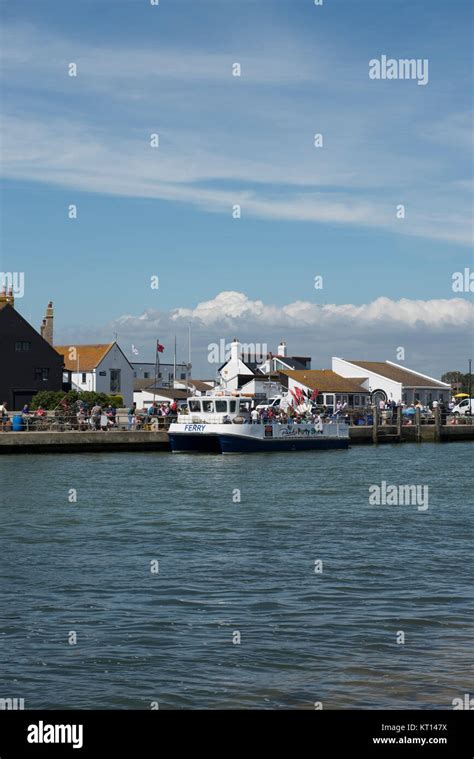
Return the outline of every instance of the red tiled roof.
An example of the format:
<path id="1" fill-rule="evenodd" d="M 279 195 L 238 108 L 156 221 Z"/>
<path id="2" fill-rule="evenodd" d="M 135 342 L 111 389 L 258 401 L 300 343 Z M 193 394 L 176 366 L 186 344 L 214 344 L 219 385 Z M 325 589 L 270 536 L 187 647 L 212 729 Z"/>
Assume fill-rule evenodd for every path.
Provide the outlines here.
<path id="1" fill-rule="evenodd" d="M 55 350 L 64 357 L 65 369 L 69 371 L 89 372 L 96 368 L 97 366 L 112 347 L 114 343 L 107 344 L 73 345 L 54 346 Z M 73 347 L 76 351 L 76 358 L 70 359 Z"/>

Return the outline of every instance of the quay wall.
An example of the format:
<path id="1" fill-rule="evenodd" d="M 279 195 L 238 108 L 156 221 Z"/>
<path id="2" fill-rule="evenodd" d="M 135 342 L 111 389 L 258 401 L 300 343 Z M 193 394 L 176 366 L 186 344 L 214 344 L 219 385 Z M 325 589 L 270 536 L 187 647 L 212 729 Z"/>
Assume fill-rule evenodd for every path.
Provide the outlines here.
<path id="1" fill-rule="evenodd" d="M 107 432 L 68 431 L 58 432 L 25 432 L 0 432 L 0 454 L 21 453 L 60 453 L 123 451 L 170 451 L 167 431 L 128 431 L 116 430 Z M 400 430 L 395 426 L 378 426 L 376 438 L 372 426 L 355 426 L 350 428 L 350 437 L 351 445 L 400 443 L 405 442 L 449 442 L 474 440 L 474 425 L 444 425 L 438 428 L 434 425 L 404 426 Z"/>
<path id="2" fill-rule="evenodd" d="M 88 431 L 37 432 L 8 432 L 0 433 L 0 453 L 60 453 L 123 451 L 169 451 L 168 434 L 164 431 L 124 431 L 119 430 L 107 432 Z"/>

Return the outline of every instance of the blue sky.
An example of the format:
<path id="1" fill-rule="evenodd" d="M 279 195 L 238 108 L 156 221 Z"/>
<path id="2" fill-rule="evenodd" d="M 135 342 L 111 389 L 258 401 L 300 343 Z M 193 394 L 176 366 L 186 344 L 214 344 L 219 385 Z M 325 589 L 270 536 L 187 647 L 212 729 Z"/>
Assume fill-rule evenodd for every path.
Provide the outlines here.
<path id="1" fill-rule="evenodd" d="M 472 4 L 466 0 L 327 1 L 319 8 L 310 0 L 214 1 L 162 0 L 156 8 L 147 0 L 3 0 L 2 102 L 3 106 L 2 271 L 25 272 L 25 293 L 17 308 L 38 325 L 48 298 L 55 302 L 57 340 L 107 340 L 116 330 L 126 349 L 132 341 L 148 359 L 155 335 L 169 344 L 175 331 L 182 343 L 190 321 L 196 333 L 196 351 L 238 329 L 240 339 L 275 342 L 288 331 L 296 350 L 315 353 L 315 365 L 327 365 L 330 354 L 348 355 L 357 344 L 359 357 L 394 359 L 392 342 L 426 345 L 426 353 L 412 355 L 435 372 L 445 369 L 431 347 L 445 345 L 449 361 L 464 362 L 472 312 L 460 300 L 473 302 L 469 291 L 453 300 L 452 273 L 472 266 Z M 420 87 L 416 81 L 370 81 L 368 61 L 381 56 L 429 59 L 429 84 Z M 324 148 L 314 148 L 313 134 L 323 133 Z M 150 148 L 150 133 L 160 134 L 160 148 Z M 78 219 L 67 219 L 67 207 L 76 203 Z M 77 62 L 78 77 L 67 76 L 68 63 Z M 314 290 L 314 275 L 323 275 L 324 289 Z M 232 219 L 232 205 L 240 203 L 242 218 Z M 406 219 L 396 219 L 395 208 L 404 203 Z M 232 63 L 241 63 L 241 77 L 232 77 Z M 159 290 L 149 288 L 152 275 L 160 276 Z M 395 321 L 399 333 L 385 343 Z"/>

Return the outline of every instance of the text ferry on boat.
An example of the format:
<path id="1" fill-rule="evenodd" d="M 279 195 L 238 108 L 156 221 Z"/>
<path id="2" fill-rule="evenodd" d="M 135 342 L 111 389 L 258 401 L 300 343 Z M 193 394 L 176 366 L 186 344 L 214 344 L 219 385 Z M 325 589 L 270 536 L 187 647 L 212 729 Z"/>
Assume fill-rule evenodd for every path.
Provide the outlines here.
<path id="1" fill-rule="evenodd" d="M 168 432 L 171 449 L 174 453 L 191 452 L 237 453 L 310 450 L 317 449 L 343 449 L 349 447 L 349 426 L 342 422 L 323 421 L 318 414 L 311 413 L 311 404 L 293 405 L 294 401 L 288 396 L 283 397 L 279 413 L 268 419 L 265 413 L 262 420 L 255 411 L 256 399 L 252 397 L 226 391 L 214 392 L 202 396 L 192 396 L 176 422 L 171 424 Z"/>

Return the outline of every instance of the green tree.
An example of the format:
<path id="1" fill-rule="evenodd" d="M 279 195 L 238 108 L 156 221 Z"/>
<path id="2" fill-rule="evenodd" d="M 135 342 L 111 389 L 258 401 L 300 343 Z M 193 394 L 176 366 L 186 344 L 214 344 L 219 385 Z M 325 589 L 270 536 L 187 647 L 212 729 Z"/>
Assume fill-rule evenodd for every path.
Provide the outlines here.
<path id="1" fill-rule="evenodd" d="M 51 410 L 56 408 L 61 401 L 66 395 L 66 393 L 62 391 L 39 391 L 32 399 L 30 407 L 34 410 L 40 407 L 46 410 Z"/>
<path id="2" fill-rule="evenodd" d="M 471 391 L 471 395 L 474 388 L 474 384 L 472 376 L 470 377 L 469 373 L 464 374 L 459 371 L 449 371 L 442 375 L 441 380 L 448 383 L 452 386 L 456 386 L 456 392 L 469 393 L 469 388 Z"/>

